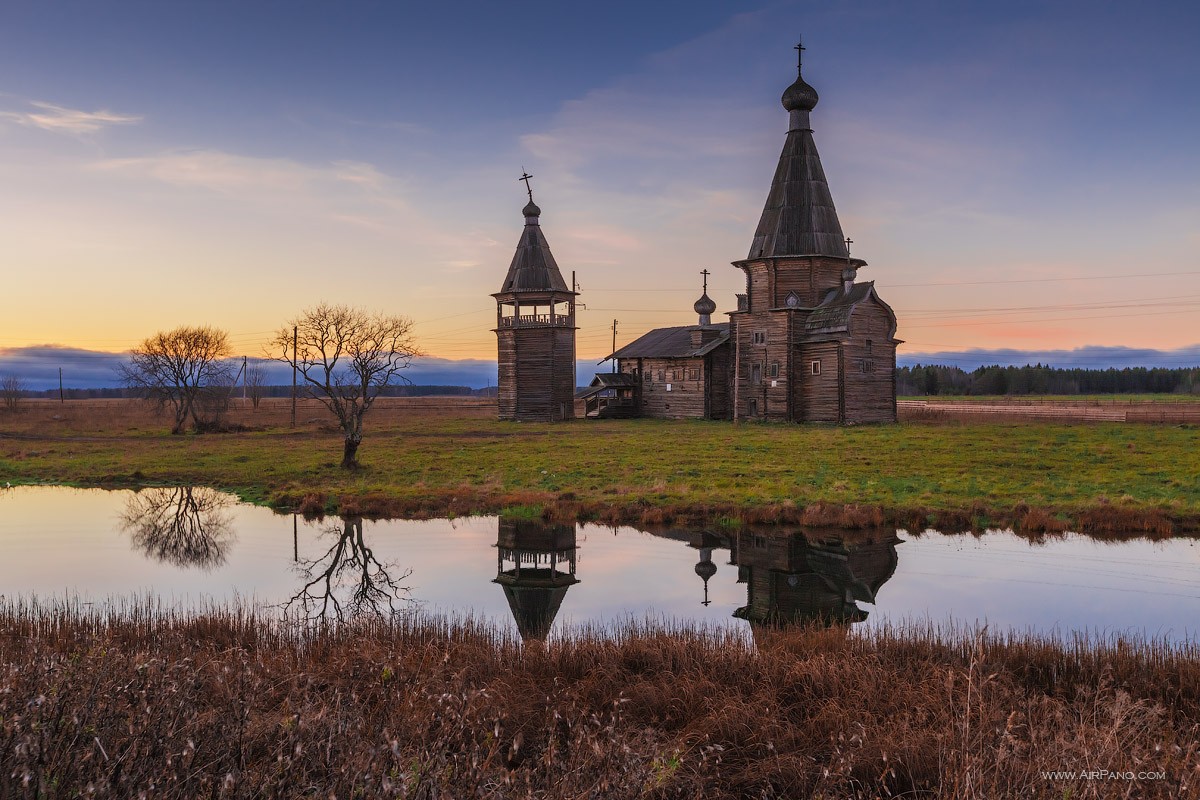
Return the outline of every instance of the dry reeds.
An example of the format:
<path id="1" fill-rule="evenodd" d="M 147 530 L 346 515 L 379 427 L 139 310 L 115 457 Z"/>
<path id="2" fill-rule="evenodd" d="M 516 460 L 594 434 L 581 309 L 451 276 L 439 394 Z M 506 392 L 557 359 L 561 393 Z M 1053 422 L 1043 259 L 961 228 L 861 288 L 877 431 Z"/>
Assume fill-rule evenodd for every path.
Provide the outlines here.
<path id="1" fill-rule="evenodd" d="M 835 629 L 757 632 L 757 648 L 734 631 L 629 623 L 610 630 L 574 630 L 546 644 L 522 645 L 510 635 L 475 621 L 402 617 L 326 627 L 297 627 L 232 607 L 184 617 L 143 602 L 116 609 L 21 602 L 0 606 L 0 797 L 102 796 L 507 798 L 1018 797 L 1197 797 L 1197 742 L 1200 738 L 1200 648 L 1149 641 L 1044 638 L 923 626 L 858 633 Z M 1047 777 L 1044 772 L 1092 770 L 1133 774 L 1132 780 Z"/>

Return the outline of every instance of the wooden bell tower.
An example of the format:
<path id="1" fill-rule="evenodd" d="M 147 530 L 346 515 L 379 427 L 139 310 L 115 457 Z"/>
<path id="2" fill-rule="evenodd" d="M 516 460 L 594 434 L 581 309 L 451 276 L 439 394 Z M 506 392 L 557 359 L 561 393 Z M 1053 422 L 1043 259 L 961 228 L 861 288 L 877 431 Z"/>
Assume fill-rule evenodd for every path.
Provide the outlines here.
<path id="1" fill-rule="evenodd" d="M 523 210 L 525 226 L 501 290 L 493 295 L 497 302 L 496 332 L 498 339 L 498 415 L 501 420 L 530 421 L 553 421 L 568 420 L 574 417 L 575 372 L 575 292 L 565 282 L 539 224 L 541 209 L 533 202 L 528 173 L 524 175 L 529 201 Z"/>

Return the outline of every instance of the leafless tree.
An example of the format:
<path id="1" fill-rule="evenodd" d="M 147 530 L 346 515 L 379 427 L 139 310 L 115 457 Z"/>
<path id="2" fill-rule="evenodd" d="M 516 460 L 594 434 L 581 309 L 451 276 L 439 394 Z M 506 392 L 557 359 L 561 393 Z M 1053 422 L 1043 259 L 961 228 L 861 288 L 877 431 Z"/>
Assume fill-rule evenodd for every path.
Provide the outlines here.
<path id="1" fill-rule="evenodd" d="M 396 382 L 411 383 L 401 374 L 420 353 L 411 337 L 412 322 L 404 317 L 373 313 L 348 306 L 322 304 L 304 312 L 278 331 L 269 347 L 277 360 L 295 366 L 308 394 L 323 403 L 336 417 L 344 435 L 343 468 L 357 468 L 357 452 L 363 437 L 363 419 L 382 389 Z M 297 338 L 293 353 L 293 329 Z"/>
<path id="2" fill-rule="evenodd" d="M 143 489 L 130 497 L 120 518 L 122 529 L 130 533 L 134 546 L 150 558 L 180 566 L 192 566 L 208 569 L 224 564 L 228 547 L 236 539 L 228 509 L 234 501 L 231 496 L 209 488 L 185 486 Z"/>
<path id="3" fill-rule="evenodd" d="M 252 403 L 253 409 L 257 410 L 264 395 L 267 385 L 267 374 L 265 369 L 257 364 L 249 364 L 246 369 L 244 379 L 248 395 Z"/>
<path id="4" fill-rule="evenodd" d="M 0 397 L 6 410 L 13 412 L 17 411 L 25 390 L 24 382 L 18 377 L 14 375 L 5 375 L 0 380 Z"/>
<path id="5" fill-rule="evenodd" d="M 283 605 L 284 610 L 302 612 L 305 618 L 314 621 L 336 620 L 365 614 L 392 615 L 398 611 L 397 605 L 408 589 L 400 584 L 410 573 L 395 575 L 395 564 L 380 562 L 364 539 L 362 518 L 345 518 L 340 529 L 336 526 L 326 528 L 323 533 L 334 538 L 325 554 L 313 560 L 298 560 L 298 570 L 306 581 L 300 590 Z"/>
<path id="6" fill-rule="evenodd" d="M 128 363 L 120 366 L 118 371 L 125 385 L 149 399 L 171 408 L 174 418 L 172 434 L 182 433 L 189 417 L 197 431 L 209 425 L 228 403 L 229 389 L 233 383 L 233 369 L 227 359 L 231 352 L 226 331 L 210 327 L 185 327 L 166 332 L 160 332 L 145 340 L 131 351 Z"/>

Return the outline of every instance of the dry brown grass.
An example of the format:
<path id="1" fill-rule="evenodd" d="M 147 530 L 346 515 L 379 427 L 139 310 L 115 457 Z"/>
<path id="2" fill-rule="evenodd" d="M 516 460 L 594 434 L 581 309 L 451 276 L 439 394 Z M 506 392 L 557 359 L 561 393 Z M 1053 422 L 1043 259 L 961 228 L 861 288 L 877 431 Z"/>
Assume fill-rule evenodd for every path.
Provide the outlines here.
<path id="1" fill-rule="evenodd" d="M 1077 640 L 1065 643 L 1022 635 L 974 634 L 925 628 L 848 635 L 838 630 L 791 631 L 759 636 L 759 649 L 728 633 L 629 627 L 607 631 L 578 631 L 548 645 L 525 646 L 483 625 L 422 619 L 359 622 L 339 628 L 297 629 L 226 609 L 187 619 L 134 604 L 118 612 L 10 603 L 0 608 L 0 797 L 110 796 L 219 797 L 589 798 L 1008 797 L 1199 797 L 1200 650 L 1157 643 Z M 1101 781 L 1046 779 L 1043 770 L 1163 772 L 1163 780 Z"/>

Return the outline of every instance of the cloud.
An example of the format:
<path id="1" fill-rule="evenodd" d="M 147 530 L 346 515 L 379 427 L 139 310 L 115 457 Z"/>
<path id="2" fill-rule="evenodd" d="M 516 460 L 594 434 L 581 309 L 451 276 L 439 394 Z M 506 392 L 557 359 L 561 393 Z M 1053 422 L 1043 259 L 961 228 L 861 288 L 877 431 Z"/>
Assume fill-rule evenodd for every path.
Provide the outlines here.
<path id="1" fill-rule="evenodd" d="M 36 111 L 13 112 L 3 112 L 2 116 L 24 125 L 52 132 L 77 135 L 82 134 L 93 133 L 114 125 L 136 124 L 142 121 L 142 116 L 116 113 L 105 109 L 86 111 L 68 108 L 41 101 L 31 101 L 30 105 L 37 109 Z"/>

